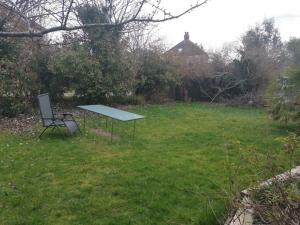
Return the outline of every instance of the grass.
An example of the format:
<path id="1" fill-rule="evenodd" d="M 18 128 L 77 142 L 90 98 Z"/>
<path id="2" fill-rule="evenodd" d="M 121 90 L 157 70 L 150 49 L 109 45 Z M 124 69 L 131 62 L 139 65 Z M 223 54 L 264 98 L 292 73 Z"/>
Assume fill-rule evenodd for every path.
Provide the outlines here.
<path id="1" fill-rule="evenodd" d="M 84 225 L 91 224 L 141 224 L 145 225 L 168 224 L 190 224 L 209 225 L 218 224 L 218 219 L 223 218 L 227 201 L 223 194 L 235 188 L 241 189 L 260 179 L 270 176 L 270 159 L 282 170 L 288 169 L 288 160 L 276 138 L 287 135 L 287 130 L 268 120 L 263 110 L 184 103 L 171 105 L 136 107 L 131 110 L 146 116 L 146 119 L 137 123 L 137 133 L 134 143 L 130 139 L 132 124 L 126 123 L 115 123 L 115 131 L 121 138 L 111 144 L 109 138 L 96 136 L 88 130 L 101 124 L 104 128 L 105 121 L 94 118 L 90 118 L 85 134 L 70 137 L 56 133 L 48 133 L 40 140 L 31 137 L 13 136 L 6 133 L 0 133 L 0 225 L 46 225 L 58 224 L 67 225 L 80 224 Z M 300 164 L 299 151 L 296 152 L 296 163 Z M 238 173 L 239 177 L 233 179 Z"/>

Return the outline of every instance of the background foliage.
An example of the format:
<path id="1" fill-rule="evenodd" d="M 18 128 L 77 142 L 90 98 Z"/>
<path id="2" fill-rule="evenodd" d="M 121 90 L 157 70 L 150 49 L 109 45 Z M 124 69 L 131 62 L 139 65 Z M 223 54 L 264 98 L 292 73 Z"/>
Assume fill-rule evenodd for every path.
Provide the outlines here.
<path id="1" fill-rule="evenodd" d="M 66 93 L 71 93 L 76 102 L 91 103 L 139 104 L 145 101 L 156 102 L 175 100 L 184 100 L 218 102 L 223 102 L 238 105 L 271 105 L 270 111 L 273 118 L 286 122 L 297 120 L 299 113 L 299 86 L 298 82 L 300 62 L 300 43 L 299 39 L 294 38 L 284 44 L 272 19 L 268 19 L 245 32 L 238 45 L 227 45 L 223 49 L 213 52 L 208 52 L 209 60 L 198 65 L 190 66 L 164 54 L 165 50 L 161 42 L 151 43 L 145 39 L 151 35 L 145 26 L 130 28 L 121 26 L 100 28 L 85 28 L 81 32 L 64 34 L 64 39 L 60 45 L 52 45 L 45 39 L 0 39 L 0 87 L 1 109 L 0 116 L 15 116 L 21 113 L 26 113 L 35 103 L 36 94 L 49 91 L 54 102 L 64 101 Z M 97 23 L 110 23 L 112 15 L 106 7 L 99 8 L 86 4 L 77 9 L 78 17 L 82 24 Z M 2 21 L 0 29 L 4 30 L 6 21 Z M 185 99 L 177 97 L 184 90 Z"/>
<path id="2" fill-rule="evenodd" d="M 34 66 L 34 62 L 30 56 L 32 56 L 35 47 L 33 42 L 28 40 L 22 41 L 11 39 L 0 39 L 0 115 L 7 116 L 15 116 L 21 113 L 29 112 L 27 111 L 30 110 L 28 103 L 30 103 L 34 94 L 38 91 L 37 79 L 37 75 Z M 0 30 L 5 30 L 3 20 L 1 25 L 0 23 Z"/>

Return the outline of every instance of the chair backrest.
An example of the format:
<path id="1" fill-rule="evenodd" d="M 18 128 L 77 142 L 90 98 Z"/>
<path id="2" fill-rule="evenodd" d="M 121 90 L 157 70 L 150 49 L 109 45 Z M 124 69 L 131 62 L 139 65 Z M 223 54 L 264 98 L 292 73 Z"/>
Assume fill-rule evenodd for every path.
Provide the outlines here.
<path id="1" fill-rule="evenodd" d="M 47 122 L 48 121 L 54 119 L 54 117 L 50 101 L 50 98 L 48 93 L 44 93 L 46 94 L 42 94 L 38 95 L 38 99 L 39 107 L 43 124 L 45 126 Z"/>

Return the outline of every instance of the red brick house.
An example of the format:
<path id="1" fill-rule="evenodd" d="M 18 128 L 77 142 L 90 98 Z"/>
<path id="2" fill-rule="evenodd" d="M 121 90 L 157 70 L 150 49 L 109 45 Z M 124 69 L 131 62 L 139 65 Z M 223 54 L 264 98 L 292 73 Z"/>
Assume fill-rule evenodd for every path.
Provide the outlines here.
<path id="1" fill-rule="evenodd" d="M 184 40 L 179 43 L 166 52 L 165 54 L 170 55 L 172 55 L 176 57 L 181 57 L 179 58 L 183 59 L 189 63 L 190 62 L 199 61 L 208 62 L 208 58 L 209 58 L 206 52 L 204 51 L 202 46 L 199 46 L 191 41 L 190 41 L 188 32 L 186 32 L 184 36 Z"/>
<path id="2" fill-rule="evenodd" d="M 180 71 L 183 82 L 187 78 L 191 76 L 198 76 L 205 73 L 208 69 L 209 65 L 209 56 L 204 50 L 202 46 L 199 46 L 191 41 L 188 32 L 185 32 L 184 36 L 184 40 L 179 43 L 167 51 L 165 55 L 172 58 L 177 61 L 180 66 Z M 179 100 L 183 100 L 188 101 L 189 99 L 188 95 L 188 91 L 184 85 L 176 87 L 176 98 Z"/>

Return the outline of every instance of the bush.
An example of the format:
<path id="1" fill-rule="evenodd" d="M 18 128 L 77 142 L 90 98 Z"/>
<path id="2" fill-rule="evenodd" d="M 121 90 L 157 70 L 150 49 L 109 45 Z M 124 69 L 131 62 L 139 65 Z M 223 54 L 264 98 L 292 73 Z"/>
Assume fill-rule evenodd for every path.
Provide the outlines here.
<path id="1" fill-rule="evenodd" d="M 106 102 L 113 96 L 125 96 L 132 92 L 134 79 L 130 67 L 130 63 L 125 63 L 121 58 L 125 58 L 120 56 L 118 64 L 111 73 L 103 72 L 103 66 L 101 60 L 95 56 L 91 54 L 85 46 L 72 46 L 74 47 L 60 50 L 53 56 L 50 62 L 50 69 L 52 73 L 59 77 L 60 80 L 65 83 L 65 90 L 70 89 L 75 90 L 75 97 L 81 101 L 87 103 Z"/>
<path id="2" fill-rule="evenodd" d="M 290 121 L 296 121 L 300 126 L 300 70 L 300 66 L 294 65 L 289 68 L 286 72 L 285 76 L 280 77 L 275 81 L 270 89 L 272 101 L 271 99 L 271 106 L 269 111 L 271 115 L 274 120 L 278 120 L 286 123 Z"/>
<path id="3" fill-rule="evenodd" d="M 154 50 L 146 50 L 142 52 L 141 63 L 137 73 L 137 83 L 136 94 L 145 96 L 147 100 L 155 101 L 159 102 L 163 99 L 170 98 L 170 92 L 175 89 L 175 86 L 180 82 L 179 73 L 177 66 L 171 59 L 163 57 L 157 52 Z M 174 92 L 171 96 L 174 97 Z"/>
<path id="4" fill-rule="evenodd" d="M 0 116 L 11 117 L 17 116 L 18 114 L 27 112 L 30 108 L 31 104 L 35 98 L 39 87 L 37 80 L 37 74 L 34 67 L 36 64 L 33 59 L 35 58 L 33 47 L 36 47 L 36 43 L 26 39 L 0 38 Z M 0 30 L 5 30 L 5 21 L 4 19 L 0 25 Z"/>
<path id="5" fill-rule="evenodd" d="M 223 101 L 227 99 L 232 99 L 236 97 L 241 95 L 242 91 L 242 81 L 237 78 L 233 75 L 229 73 L 222 73 L 212 76 L 194 76 L 186 77 L 184 81 L 185 86 L 189 91 L 189 96 L 193 100 L 203 100 L 212 102 L 216 100 L 221 100 Z"/>
<path id="6" fill-rule="evenodd" d="M 145 98 L 142 96 L 137 96 L 131 95 L 133 96 L 114 96 L 109 99 L 109 103 L 119 104 L 124 105 L 141 105 L 145 104 Z"/>
<path id="7" fill-rule="evenodd" d="M 64 93 L 66 90 L 70 85 L 70 78 L 67 76 L 62 76 L 62 74 L 57 73 L 53 73 L 49 67 L 50 62 L 52 59 L 52 57 L 56 57 L 56 55 L 52 53 L 54 53 L 56 49 L 52 49 L 45 47 L 44 47 L 39 51 L 36 65 L 37 63 L 36 71 L 38 75 L 38 79 L 39 87 L 41 93 L 49 93 L 53 101 L 63 100 Z"/>
<path id="8" fill-rule="evenodd" d="M 92 58 L 84 49 L 79 47 L 78 49 L 62 49 L 55 53 L 55 54 L 51 59 L 49 63 L 49 67 L 52 73 L 61 78 L 61 80 L 69 80 L 69 85 L 65 84 L 65 89 L 69 88 L 75 90 L 75 96 L 83 101 L 92 103 L 92 101 L 96 101 L 105 97 L 106 92 L 102 84 L 102 80 L 101 67 L 98 61 Z"/>
<path id="9" fill-rule="evenodd" d="M 254 190 L 252 198 L 252 205 L 254 209 L 255 213 L 255 220 L 257 224 L 274 224 L 278 225 L 295 224 L 299 224 L 300 220 L 299 213 L 299 207 L 297 207 L 300 200 L 299 194 L 300 188 L 300 182 L 295 179 L 290 179 L 284 182 L 277 181 L 273 183 L 273 184 L 266 188 Z"/>
<path id="10" fill-rule="evenodd" d="M 4 59 L 0 59 L 0 101 L 1 99 L 0 105 L 1 109 L 0 114 L 7 117 L 13 117 L 21 113 L 27 112 L 36 96 L 38 85 L 36 81 L 36 75 L 31 68 L 31 64 L 30 61 L 23 60 L 19 59 L 14 60 Z"/>
<path id="11" fill-rule="evenodd" d="M 30 112 L 31 105 L 28 105 L 28 103 L 22 99 L 18 99 L 11 97 L 2 97 L 0 100 L 0 116 L 9 117 L 15 117 L 20 114 L 24 114 Z"/>

